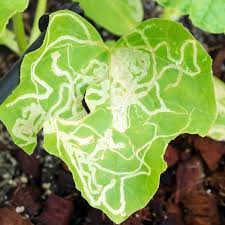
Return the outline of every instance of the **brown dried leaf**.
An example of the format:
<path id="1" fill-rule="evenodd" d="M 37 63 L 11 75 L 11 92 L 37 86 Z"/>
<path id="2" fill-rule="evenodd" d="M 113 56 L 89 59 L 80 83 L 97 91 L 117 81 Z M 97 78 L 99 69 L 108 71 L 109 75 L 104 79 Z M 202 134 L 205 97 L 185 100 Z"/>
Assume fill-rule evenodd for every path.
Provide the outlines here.
<path id="1" fill-rule="evenodd" d="M 74 204 L 73 199 L 68 199 L 60 197 L 54 194 L 53 194 L 49 196 L 47 200 L 44 208 L 43 211 L 39 217 L 38 216 L 37 223 L 39 225 L 69 225 L 74 211 Z"/>
<path id="2" fill-rule="evenodd" d="M 177 215 L 175 216 L 181 218 L 183 217 L 182 215 L 182 211 L 178 205 L 174 203 L 169 201 L 166 206 L 166 209 L 168 214 L 172 214 Z"/>
<path id="3" fill-rule="evenodd" d="M 170 145 L 169 144 L 166 150 L 166 152 L 164 156 L 164 159 L 167 163 L 169 167 L 170 167 L 176 164 L 178 160 L 178 154 L 175 148 L 174 148 Z"/>
<path id="4" fill-rule="evenodd" d="M 194 157 L 189 160 L 179 164 L 177 171 L 176 179 L 177 179 L 176 189 L 175 198 L 175 202 L 177 203 L 181 201 L 185 195 L 192 191 L 202 189 L 202 185 L 203 179 L 205 175 L 203 169 L 202 164 L 199 158 L 195 157 Z"/>
<path id="5" fill-rule="evenodd" d="M 219 172 L 215 173 L 209 177 L 208 177 L 207 181 L 209 186 L 214 190 L 215 190 L 218 197 L 221 202 L 222 205 L 225 205 L 225 171 L 221 172 Z"/>
<path id="6" fill-rule="evenodd" d="M 181 208 L 176 204 L 173 204 L 175 203 L 169 201 L 166 206 L 167 213 L 167 217 L 166 222 L 165 224 L 178 225 L 184 225 L 183 217 Z"/>
<path id="7" fill-rule="evenodd" d="M 19 214 L 16 213 L 15 210 L 7 208 L 1 208 L 0 211 L 0 224 L 3 225 L 33 225 L 33 224 Z"/>
<path id="8" fill-rule="evenodd" d="M 217 169 L 219 161 L 221 158 L 225 153 L 225 145 L 223 142 L 219 142 L 211 139 L 209 138 L 202 138 L 198 136 L 195 136 L 194 141 L 194 145 L 197 150 L 199 150 L 200 153 L 202 157 L 206 163 L 209 168 L 209 169 L 213 171 Z"/>
<path id="9" fill-rule="evenodd" d="M 25 208 L 25 212 L 29 214 L 30 217 L 33 217 L 38 214 L 39 210 L 40 210 L 41 206 L 40 202 L 41 194 L 40 190 L 34 187 L 28 187 L 24 188 L 20 187 L 14 191 L 12 198 L 11 203 L 16 206 L 24 206 Z"/>
<path id="10" fill-rule="evenodd" d="M 183 200 L 184 207 L 187 209 L 185 217 L 185 223 L 188 225 L 220 225 L 219 216 L 217 206 L 217 202 L 214 196 L 205 192 L 200 192 L 196 191 L 188 194 L 187 194 Z"/>
<path id="11" fill-rule="evenodd" d="M 39 178 L 40 176 L 40 163 L 38 159 L 37 159 L 33 153 L 31 156 L 27 155 L 24 151 L 17 149 L 14 154 L 15 154 L 15 158 L 16 158 L 22 171 L 30 176 L 34 178 Z"/>

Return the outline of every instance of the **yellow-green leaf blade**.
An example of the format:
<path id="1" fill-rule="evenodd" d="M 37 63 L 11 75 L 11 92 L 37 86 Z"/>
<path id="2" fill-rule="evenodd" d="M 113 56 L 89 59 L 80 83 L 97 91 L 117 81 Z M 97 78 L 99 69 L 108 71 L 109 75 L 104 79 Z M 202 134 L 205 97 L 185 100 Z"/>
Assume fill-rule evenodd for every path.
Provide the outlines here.
<path id="1" fill-rule="evenodd" d="M 217 107 L 218 113 L 217 118 L 215 122 L 209 132 L 208 136 L 216 140 L 223 141 L 225 141 L 225 86 L 224 82 L 220 81 L 218 78 L 214 77 L 214 81 L 216 97 Z"/>
<path id="2" fill-rule="evenodd" d="M 219 0 L 215 1 L 211 0 L 202 0 L 200 1 L 193 1 L 193 3 L 189 13 L 191 19 L 194 25 L 201 28 L 202 29 L 211 33 L 225 33 L 225 1 L 223 0 Z"/>
<path id="3" fill-rule="evenodd" d="M 107 60 L 106 48 L 101 38 L 97 32 L 88 22 L 78 15 L 69 11 L 60 11 L 52 14 L 51 13 L 49 25 L 43 45 L 37 50 L 25 56 L 21 68 L 21 80 L 19 85 L 0 107 L 0 118 L 6 126 L 12 137 L 15 143 L 29 153 L 32 153 L 36 145 L 36 138 L 37 134 L 42 128 L 44 121 L 51 117 L 68 118 L 78 119 L 87 114 L 82 106 L 82 100 L 86 87 L 89 82 L 97 81 L 99 79 L 103 79 L 105 66 L 104 60 Z M 98 64 L 97 59 L 102 58 L 102 62 Z M 95 73 L 99 73 L 94 77 Z"/>
<path id="4" fill-rule="evenodd" d="M 86 15 L 92 19 L 97 23 L 113 33 L 120 35 L 126 34 L 130 31 L 142 21 L 143 17 L 143 11 L 142 4 L 140 0 L 77 0 L 80 2 L 81 8 L 83 8 Z"/>
<path id="5" fill-rule="evenodd" d="M 167 144 L 174 138 L 183 133 L 197 133 L 205 136 L 216 118 L 216 108 L 210 58 L 203 48 L 184 27 L 176 22 L 153 19 L 143 23 L 128 35 L 124 36 L 111 50 L 109 65 L 109 77 L 98 83 L 92 83 L 87 88 L 85 99 L 91 113 L 86 117 L 77 122 L 52 118 L 44 124 L 45 138 L 45 148 L 51 153 L 58 156 L 64 160 L 72 172 L 77 187 L 92 206 L 100 209 L 105 212 L 110 219 L 117 223 L 121 223 L 130 215 L 147 204 L 158 188 L 160 174 L 167 168 L 163 157 Z"/>
<path id="6" fill-rule="evenodd" d="M 179 0 L 173 1 L 175 0 L 156 0 L 158 3 L 165 7 L 165 9 L 169 8 L 173 8 L 180 12 L 180 15 L 189 15 L 189 16 L 192 21 L 194 25 L 206 31 L 213 33 L 224 33 L 225 31 L 225 1 L 223 0 L 219 0 L 215 1 L 211 0 L 202 0 L 198 1 L 186 0 L 185 1 Z M 172 14 L 171 17 L 173 16 Z"/>

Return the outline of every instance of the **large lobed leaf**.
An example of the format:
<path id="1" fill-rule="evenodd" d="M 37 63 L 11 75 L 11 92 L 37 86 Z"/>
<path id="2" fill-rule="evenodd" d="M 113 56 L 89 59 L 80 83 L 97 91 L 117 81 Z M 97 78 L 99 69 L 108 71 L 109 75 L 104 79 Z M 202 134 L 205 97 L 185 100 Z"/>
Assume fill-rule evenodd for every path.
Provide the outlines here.
<path id="1" fill-rule="evenodd" d="M 167 9 L 173 9 L 170 11 L 177 12 L 179 16 L 180 15 L 189 15 L 189 16 L 192 21 L 194 25 L 206 31 L 213 33 L 224 33 L 225 31 L 225 1 L 223 0 L 215 0 L 217 1 L 211 0 L 154 0 L 156 1 Z"/>
<path id="2" fill-rule="evenodd" d="M 223 141 L 225 141 L 225 86 L 224 82 L 220 81 L 218 78 L 214 77 L 214 83 L 215 87 L 216 99 L 218 113 L 217 118 L 213 126 L 210 130 L 208 136 L 216 140 Z"/>
<path id="3" fill-rule="evenodd" d="M 0 35 L 4 32 L 9 19 L 15 14 L 15 13 L 24 11 L 27 7 L 29 2 L 29 0 L 0 0 Z"/>
<path id="4" fill-rule="evenodd" d="M 156 19 L 145 21 L 130 33 L 122 38 L 110 49 L 104 44 L 95 29 L 86 21 L 78 15 L 68 11 L 61 11 L 51 15 L 49 25 L 43 46 L 38 50 L 26 56 L 22 65 L 21 78 L 21 84 L 3 104 L 0 109 L 0 118 L 7 127 L 15 142 L 27 152 L 31 153 L 36 143 L 36 134 L 43 126 L 45 135 L 44 147 L 49 152 L 63 159 L 72 172 L 76 186 L 91 205 L 102 210 L 116 223 L 120 223 L 137 210 L 145 206 L 154 194 L 158 188 L 160 175 L 166 168 L 163 156 L 168 143 L 181 133 L 198 133 L 205 136 L 216 118 L 216 109 L 211 67 L 211 59 L 201 46 L 183 26 L 175 22 Z M 87 114 L 82 106 L 82 100 L 84 95 L 91 114 Z"/>
<path id="5" fill-rule="evenodd" d="M 104 62 L 99 62 L 106 58 L 106 48 L 101 38 L 95 29 L 83 19 L 67 11 L 62 11 L 58 13 L 52 14 L 50 22 L 43 45 L 36 51 L 25 56 L 21 68 L 21 81 L 19 86 L 1 107 L 0 117 L 5 123 L 16 144 L 23 148 L 28 153 L 32 153 L 36 145 L 36 136 L 43 126 L 43 123 L 49 118 L 53 116 L 61 117 L 67 119 L 75 120 L 86 115 L 81 103 L 88 84 L 93 81 L 98 82 L 98 79 L 103 79 L 106 66 Z"/>
<path id="6" fill-rule="evenodd" d="M 86 15 L 105 28 L 115 34 L 120 35 L 126 34 L 139 24 L 143 18 L 143 8 L 141 0 L 72 0 L 78 2 L 79 2 L 84 11 Z"/>

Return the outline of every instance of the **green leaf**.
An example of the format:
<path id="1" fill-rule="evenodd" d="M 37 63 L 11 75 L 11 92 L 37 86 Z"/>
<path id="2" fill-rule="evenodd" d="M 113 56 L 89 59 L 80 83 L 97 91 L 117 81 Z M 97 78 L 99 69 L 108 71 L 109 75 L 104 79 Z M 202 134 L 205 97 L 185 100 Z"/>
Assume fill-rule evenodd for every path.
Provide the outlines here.
<path id="1" fill-rule="evenodd" d="M 156 1 L 160 4 L 166 8 L 166 12 L 169 9 L 172 13 L 176 12 L 179 16 L 188 14 L 189 16 L 192 21 L 194 25 L 206 31 L 213 33 L 224 33 L 225 31 L 225 1 L 223 0 L 219 0 L 215 1 L 211 0 L 200 0 L 196 1 L 188 0 L 154 0 Z M 170 16 L 173 17 L 173 15 Z"/>
<path id="2" fill-rule="evenodd" d="M 25 56 L 21 68 L 21 81 L 19 86 L 7 100 L 0 106 L 0 118 L 7 126 L 8 130 L 13 138 L 15 143 L 22 148 L 28 153 L 32 153 L 36 145 L 36 139 L 37 133 L 41 130 L 46 119 L 52 116 L 75 119 L 79 118 L 86 114 L 81 103 L 87 84 L 94 81 L 96 82 L 102 76 L 104 76 L 104 62 L 98 64 L 97 59 L 102 60 L 106 57 L 104 53 L 107 49 L 96 30 L 85 20 L 77 15 L 67 11 L 63 11 L 51 15 L 49 28 L 42 47 L 36 51 Z"/>
<path id="3" fill-rule="evenodd" d="M 179 11 L 183 14 L 187 14 L 190 8 L 193 1 L 191 0 L 156 0 L 159 4 L 167 8 L 175 8 L 179 9 Z"/>
<path id="4" fill-rule="evenodd" d="M 15 37 L 14 33 L 7 29 L 6 28 L 4 32 L 0 34 L 0 45 L 4 45 L 6 46 L 13 51 L 18 54 L 19 54 L 19 50 L 17 42 L 15 41 Z"/>
<path id="5" fill-rule="evenodd" d="M 0 0 L 0 34 L 4 32 L 5 29 L 9 19 L 15 14 L 18 12 L 22 12 L 27 8 L 29 1 L 30 0 Z"/>
<path id="6" fill-rule="evenodd" d="M 135 27 L 142 21 L 143 17 L 143 9 L 142 5 L 141 0 L 85 0 L 72 0 L 80 3 L 81 7 L 83 8 L 86 15 L 92 19 L 97 23 L 108 30 L 117 35 L 122 35 L 127 33 Z"/>
<path id="7" fill-rule="evenodd" d="M 86 21 L 72 12 L 62 11 L 51 15 L 46 38 L 42 47 L 35 52 L 28 55 L 22 64 L 21 84 L 0 108 L 0 117 L 12 135 L 16 143 L 29 152 L 33 149 L 35 136 L 38 130 L 43 126 L 45 135 L 44 146 L 47 151 L 61 158 L 69 167 L 73 175 L 77 188 L 92 206 L 102 210 L 116 223 L 122 222 L 130 215 L 147 204 L 158 188 L 160 175 L 166 168 L 166 164 L 163 158 L 168 143 L 178 135 L 184 133 L 197 133 L 201 135 L 206 135 L 216 118 L 216 107 L 211 68 L 211 59 L 203 48 L 183 26 L 175 22 L 156 19 L 146 21 L 141 24 L 129 34 L 120 39 L 115 45 L 109 48 L 105 45 L 93 27 Z M 81 103 L 84 96 L 91 113 L 87 115 Z"/>
<path id="8" fill-rule="evenodd" d="M 216 96 L 217 107 L 218 113 L 217 118 L 212 128 L 211 128 L 209 133 L 208 136 L 216 140 L 221 141 L 225 141 L 225 86 L 224 82 L 220 81 L 218 78 L 214 77 L 214 81 Z"/>

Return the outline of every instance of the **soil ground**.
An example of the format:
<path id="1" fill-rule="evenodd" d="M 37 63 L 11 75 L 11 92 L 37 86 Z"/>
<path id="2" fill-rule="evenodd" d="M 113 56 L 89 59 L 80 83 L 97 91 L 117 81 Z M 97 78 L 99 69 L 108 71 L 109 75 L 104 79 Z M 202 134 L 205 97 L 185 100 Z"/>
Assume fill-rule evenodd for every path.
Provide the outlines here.
<path id="1" fill-rule="evenodd" d="M 112 224 L 103 213 L 89 206 L 74 187 L 72 177 L 66 166 L 58 159 L 46 153 L 42 147 L 42 136 L 38 137 L 39 143 L 33 156 L 28 156 L 24 152 L 14 145 L 2 124 L 0 124 L 0 225 L 98 225 L 110 225 Z M 221 225 L 225 224 L 225 143 L 212 140 L 208 138 L 202 138 L 196 135 L 188 135 L 184 134 L 171 142 L 167 149 L 165 157 L 168 164 L 168 169 L 161 177 L 160 187 L 154 197 L 145 208 L 137 212 L 122 224 L 125 225 Z M 213 67 L 214 73 L 221 79 L 225 81 L 225 35 L 212 35 L 194 28 L 187 17 L 183 17 L 181 21 L 203 45 L 214 60 Z M 19 57 L 4 47 L 0 47 L 0 76 L 4 75 Z M 143 0 L 145 8 L 145 19 L 158 16 L 162 9 L 150 0 Z M 48 11 L 54 11 L 62 8 L 63 4 L 69 2 L 65 0 L 49 0 L 48 7 Z M 32 4 L 23 16 L 26 22 L 26 30 L 28 34 L 35 4 L 32 0 Z M 100 27 L 96 26 L 105 40 L 114 39 L 118 38 Z"/>

